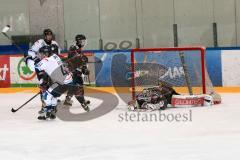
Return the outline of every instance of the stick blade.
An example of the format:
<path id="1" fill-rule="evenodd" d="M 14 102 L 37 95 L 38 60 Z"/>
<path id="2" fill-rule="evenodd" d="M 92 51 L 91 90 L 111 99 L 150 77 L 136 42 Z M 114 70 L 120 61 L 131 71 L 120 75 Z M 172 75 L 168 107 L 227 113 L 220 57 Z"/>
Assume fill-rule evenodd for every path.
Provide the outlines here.
<path id="1" fill-rule="evenodd" d="M 6 25 L 2 30 L 2 33 L 5 33 L 9 31 L 10 27 L 10 25 Z"/>
<path id="2" fill-rule="evenodd" d="M 13 107 L 11 110 L 11 112 L 15 113 L 17 110 L 16 111 Z"/>

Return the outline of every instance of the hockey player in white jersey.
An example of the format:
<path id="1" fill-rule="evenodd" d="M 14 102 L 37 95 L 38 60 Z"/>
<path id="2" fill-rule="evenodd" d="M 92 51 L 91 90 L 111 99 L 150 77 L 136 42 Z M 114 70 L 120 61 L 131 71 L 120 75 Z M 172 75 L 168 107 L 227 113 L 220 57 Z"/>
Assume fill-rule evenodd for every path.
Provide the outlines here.
<path id="1" fill-rule="evenodd" d="M 39 55 L 39 50 L 44 47 L 47 46 L 49 46 L 51 50 L 51 53 L 54 53 L 59 55 L 61 50 L 57 42 L 53 40 L 53 33 L 51 29 L 44 29 L 43 34 L 44 39 L 40 39 L 34 43 L 32 47 L 29 50 L 27 54 L 26 56 L 25 54 L 25 61 L 27 65 L 30 69 L 31 71 L 35 72 L 35 66 L 40 60 Z M 42 97 L 42 93 L 49 87 L 50 83 L 48 76 L 43 72 L 36 72 L 37 73 L 37 77 L 40 82 L 39 85 L 41 92 L 41 99 L 43 102 Z M 44 81 L 40 81 L 40 79 L 44 79 Z M 43 108 L 44 104 L 44 102 L 42 105 Z"/>
<path id="2" fill-rule="evenodd" d="M 34 66 L 38 61 L 39 63 L 39 59 L 37 55 L 39 53 L 39 49 L 45 46 L 51 46 L 51 50 L 57 54 L 60 54 L 61 51 L 59 46 L 57 42 L 53 40 L 53 33 L 51 29 L 44 29 L 43 33 L 44 39 L 40 39 L 34 43 L 32 47 L 29 49 L 28 53 L 25 58 L 25 61 L 28 67 L 29 67 L 31 71 L 35 72 L 35 66 Z"/>
<path id="3" fill-rule="evenodd" d="M 52 82 L 52 85 L 42 94 L 43 100 L 46 105 L 43 109 L 43 112 L 39 115 L 38 119 L 40 120 L 51 119 L 55 119 L 55 115 L 57 104 L 57 97 L 62 96 L 60 95 L 67 91 L 75 93 L 78 88 L 78 87 L 73 85 L 72 73 L 69 70 L 64 64 L 58 55 L 54 53 L 52 54 L 51 55 L 51 50 L 49 46 L 45 46 L 40 49 L 40 59 L 41 61 L 36 64 L 35 68 L 38 73 L 43 72 L 45 72 L 50 78 Z M 81 103 L 81 97 L 80 99 L 78 95 L 75 95 L 76 99 Z M 89 111 L 89 110 L 88 106 L 81 106 L 85 109 L 83 110 Z M 40 78 L 40 82 L 45 80 L 41 79 Z"/>

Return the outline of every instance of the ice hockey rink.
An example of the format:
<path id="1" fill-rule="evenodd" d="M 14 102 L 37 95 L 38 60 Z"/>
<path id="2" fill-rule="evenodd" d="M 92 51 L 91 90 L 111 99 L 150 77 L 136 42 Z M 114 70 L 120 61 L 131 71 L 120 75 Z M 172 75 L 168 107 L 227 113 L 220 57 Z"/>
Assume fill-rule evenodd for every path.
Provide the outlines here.
<path id="1" fill-rule="evenodd" d="M 58 119 L 46 122 L 37 120 L 37 113 L 40 107 L 39 98 L 36 98 L 16 113 L 11 112 L 12 107 L 17 107 L 33 96 L 36 93 L 19 92 L 15 93 L 0 93 L 1 105 L 0 110 L 1 114 L 0 119 L 0 124 L 1 128 L 0 135 L 0 151 L 1 159 L 7 159 L 16 160 L 20 159 L 29 160 L 51 160 L 56 159 L 60 160 L 71 159 L 82 160 L 86 159 L 91 160 L 108 160 L 119 159 L 130 160 L 134 159 L 143 160 L 159 159 L 170 160 L 210 160 L 215 159 L 219 160 L 236 159 L 239 153 L 240 137 L 240 109 L 239 105 L 240 101 L 240 94 L 236 93 L 222 93 L 222 104 L 207 107 L 185 108 L 176 108 L 168 109 L 161 112 L 166 114 L 187 113 L 192 113 L 191 120 L 185 122 L 151 121 L 146 122 L 132 121 L 121 121 L 119 115 L 126 113 L 126 104 L 120 100 L 116 109 L 101 117 L 93 120 L 82 122 L 69 122 Z M 79 113 L 83 111 L 74 100 L 74 105 L 70 111 L 74 113 Z M 91 108 L 94 108 L 101 101 L 87 97 L 92 101 Z M 153 112 L 147 112 L 143 114 L 150 114 Z"/>

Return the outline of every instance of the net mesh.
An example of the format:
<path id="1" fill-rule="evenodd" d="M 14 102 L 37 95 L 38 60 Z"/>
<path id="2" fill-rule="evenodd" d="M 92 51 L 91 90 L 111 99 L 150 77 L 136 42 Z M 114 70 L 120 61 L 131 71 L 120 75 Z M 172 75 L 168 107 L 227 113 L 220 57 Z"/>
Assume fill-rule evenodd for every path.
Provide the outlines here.
<path id="1" fill-rule="evenodd" d="M 205 60 L 203 60 L 205 51 L 201 48 L 195 48 L 197 49 L 189 48 L 184 49 L 172 48 L 170 51 L 169 48 L 162 48 L 160 49 L 155 49 L 152 51 L 147 49 L 134 51 L 132 53 L 132 74 L 132 87 L 133 97 L 145 87 L 150 87 L 158 85 L 164 83 L 171 86 L 178 92 L 184 94 L 204 94 L 202 93 L 211 94 L 215 94 L 212 83 L 209 77 L 207 70 L 205 66 Z"/>

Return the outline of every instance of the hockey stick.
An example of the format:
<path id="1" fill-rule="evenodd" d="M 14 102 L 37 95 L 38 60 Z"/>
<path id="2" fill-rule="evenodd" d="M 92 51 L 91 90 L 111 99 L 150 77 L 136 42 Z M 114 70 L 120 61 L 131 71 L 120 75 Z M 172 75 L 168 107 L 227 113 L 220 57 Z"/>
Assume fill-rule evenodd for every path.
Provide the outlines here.
<path id="1" fill-rule="evenodd" d="M 103 63 L 101 62 L 105 61 L 106 57 L 107 57 L 107 53 L 104 53 L 101 57 L 101 58 L 96 61 L 89 61 L 86 63 Z"/>
<path id="2" fill-rule="evenodd" d="M 40 92 L 39 92 L 30 99 L 22 105 L 16 109 L 12 108 L 11 110 L 14 114 L 16 112 L 23 107 L 32 100 L 40 94 Z"/>
<path id="3" fill-rule="evenodd" d="M 24 54 L 24 52 L 22 48 L 18 45 L 17 44 L 14 40 L 10 38 L 10 37 L 7 33 L 10 29 L 11 28 L 10 25 L 6 25 L 2 30 L 2 34 L 8 39 L 10 40 L 12 44 L 16 46 L 18 50 Z"/>
<path id="4" fill-rule="evenodd" d="M 95 62 L 91 61 L 86 62 L 88 63 L 100 63 L 104 62 L 107 57 L 107 53 L 105 53 L 101 56 L 101 58 L 97 60 L 99 61 L 93 61 Z M 74 56 L 63 61 L 66 62 L 67 62 L 67 63 L 72 60 L 79 56 L 80 55 Z M 87 75 L 88 83 L 86 86 L 91 86 L 90 74 L 89 76 L 89 74 Z"/>
<path id="5" fill-rule="evenodd" d="M 107 57 L 107 53 L 104 53 L 101 57 L 101 58 L 95 61 L 89 61 L 86 63 L 103 63 L 101 62 L 105 61 L 106 57 Z M 73 56 L 72 58 L 74 58 Z M 70 59 L 71 59 L 71 58 L 70 57 Z"/>
<path id="6" fill-rule="evenodd" d="M 87 62 L 90 63 L 102 63 L 106 60 L 107 56 L 107 53 L 104 53 L 98 61 L 92 62 Z M 91 86 L 90 76 L 88 73 L 87 77 L 88 75 L 88 82 L 89 84 L 87 85 Z"/>
<path id="7" fill-rule="evenodd" d="M 88 84 L 87 86 L 91 86 L 90 76 L 90 72 L 87 74 Z M 88 69 L 88 64 L 87 67 Z"/>
<path id="8" fill-rule="evenodd" d="M 88 73 L 88 80 L 89 86 L 91 86 L 90 77 Z"/>
<path id="9" fill-rule="evenodd" d="M 180 52 L 179 54 L 181 62 L 183 67 L 185 79 L 187 84 L 188 90 L 190 95 L 193 95 L 192 87 L 190 81 L 190 79 L 187 66 L 184 58 L 184 52 Z"/>
<path id="10" fill-rule="evenodd" d="M 15 41 L 10 38 L 7 33 L 10 29 L 10 25 L 6 25 L 2 30 L 2 34 L 11 41 L 13 45 L 15 45 L 20 52 L 24 53 L 23 49 L 18 45 L 17 45 Z M 39 92 L 30 99 L 18 108 L 16 109 L 12 108 L 11 111 L 14 113 L 23 107 L 33 99 L 41 93 Z"/>

